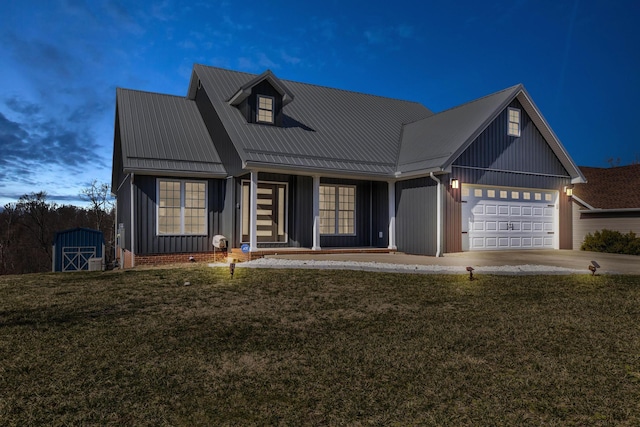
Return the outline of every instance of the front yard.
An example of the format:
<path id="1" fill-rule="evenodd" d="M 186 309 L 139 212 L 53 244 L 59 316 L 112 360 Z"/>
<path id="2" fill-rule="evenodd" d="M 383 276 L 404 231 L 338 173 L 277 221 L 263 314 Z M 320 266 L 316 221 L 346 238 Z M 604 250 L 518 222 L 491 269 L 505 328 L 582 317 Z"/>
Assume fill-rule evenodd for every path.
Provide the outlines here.
<path id="1" fill-rule="evenodd" d="M 394 274 L 340 271 L 238 269 L 232 280 L 227 270 L 196 266 L 118 272 L 0 276 L 0 425 L 373 425 L 640 425 L 640 276 L 482 276 L 470 283 L 468 276 Z"/>

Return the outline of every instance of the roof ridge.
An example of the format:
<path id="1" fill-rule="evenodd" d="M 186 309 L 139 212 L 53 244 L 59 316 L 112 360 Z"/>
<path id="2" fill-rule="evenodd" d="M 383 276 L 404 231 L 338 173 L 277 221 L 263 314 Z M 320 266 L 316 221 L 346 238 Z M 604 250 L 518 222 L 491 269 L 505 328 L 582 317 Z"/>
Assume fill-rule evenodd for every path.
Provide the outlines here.
<path id="1" fill-rule="evenodd" d="M 479 98 L 473 99 L 462 104 L 457 105 L 444 110 L 434 114 L 437 115 L 457 109 L 480 101 L 505 92 L 512 90 L 516 88 L 521 88 L 524 86 L 520 83 L 506 88 L 481 97 Z"/>
<path id="2" fill-rule="evenodd" d="M 128 92 L 134 92 L 152 95 L 155 95 L 167 97 L 178 98 L 186 100 L 190 100 L 188 97 L 180 95 L 169 94 L 165 93 L 155 92 L 144 90 L 132 89 L 119 87 L 115 87 L 117 91 Z"/>
<path id="3" fill-rule="evenodd" d="M 393 97 L 362 92 L 316 84 L 281 78 L 272 70 L 268 70 L 275 76 L 284 83 L 291 83 L 335 91 L 367 96 L 372 97 L 420 105 L 428 110 L 432 112 L 428 107 L 417 101 L 407 100 Z M 207 68 L 211 68 L 223 71 L 231 72 L 239 74 L 244 74 L 253 78 L 260 76 L 262 73 L 258 74 L 224 68 L 196 63 L 194 66 L 199 66 Z"/>

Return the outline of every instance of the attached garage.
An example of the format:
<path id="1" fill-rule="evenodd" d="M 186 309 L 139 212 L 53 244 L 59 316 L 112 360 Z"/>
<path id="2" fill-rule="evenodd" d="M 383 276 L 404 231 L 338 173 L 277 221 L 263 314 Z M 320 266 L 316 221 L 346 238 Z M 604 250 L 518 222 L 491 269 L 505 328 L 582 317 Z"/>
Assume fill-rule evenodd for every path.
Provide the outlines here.
<path id="1" fill-rule="evenodd" d="M 461 193 L 462 211 L 462 247 L 463 251 L 525 249 L 555 249 L 559 248 L 558 191 L 552 190 L 480 186 L 463 184 Z"/>

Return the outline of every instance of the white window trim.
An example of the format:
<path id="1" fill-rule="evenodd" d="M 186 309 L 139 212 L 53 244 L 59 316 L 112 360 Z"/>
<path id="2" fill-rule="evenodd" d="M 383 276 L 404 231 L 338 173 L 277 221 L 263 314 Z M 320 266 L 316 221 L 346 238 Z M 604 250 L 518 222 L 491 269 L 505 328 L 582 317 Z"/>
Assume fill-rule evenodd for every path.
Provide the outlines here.
<path id="1" fill-rule="evenodd" d="M 156 236 L 208 236 L 208 181 L 202 180 L 185 180 L 161 178 L 156 178 Z M 169 182 L 180 182 L 180 221 L 181 233 L 160 233 L 160 181 Z M 205 198 L 204 221 L 204 233 L 184 233 L 185 222 L 184 220 L 185 206 L 185 183 L 205 183 Z"/>
<path id="2" fill-rule="evenodd" d="M 275 123 L 275 97 L 267 95 L 258 94 L 256 97 L 256 123 L 260 123 L 273 124 Z M 272 107 L 271 111 L 272 121 L 260 120 L 260 110 L 268 111 L 270 110 L 260 109 L 260 98 L 271 99 L 272 103 Z"/>
<path id="3" fill-rule="evenodd" d="M 510 136 L 520 137 L 521 135 L 521 131 L 522 113 L 520 109 L 511 107 L 508 107 L 507 120 L 507 135 Z M 517 111 L 519 119 L 517 123 L 518 127 L 517 133 L 511 132 L 511 124 L 517 122 L 512 122 L 511 119 L 511 111 Z"/>
<path id="4" fill-rule="evenodd" d="M 261 184 L 265 184 L 284 185 L 285 190 L 284 219 L 285 217 L 284 232 L 284 241 L 272 241 L 268 242 L 262 241 L 258 243 L 262 244 L 283 244 L 288 243 L 288 213 L 289 199 L 288 184 L 287 182 L 269 181 L 262 181 L 258 181 L 258 186 Z M 250 209 L 250 205 L 249 207 L 244 206 L 242 193 L 244 185 L 250 183 L 250 180 L 243 179 L 241 180 L 240 193 L 240 218 L 239 237 L 241 243 L 249 243 L 249 241 L 243 239 L 243 221 L 245 209 Z M 252 198 L 250 194 L 248 198 Z"/>
<path id="5" fill-rule="evenodd" d="M 320 232 L 321 236 L 357 236 L 357 185 L 333 184 L 320 183 L 320 187 L 332 187 L 336 188 L 335 196 L 336 196 L 335 212 L 336 214 L 335 219 L 334 230 L 339 230 L 339 213 L 340 209 L 339 198 L 339 188 L 354 188 L 354 233 L 324 233 Z M 322 210 L 320 208 L 320 213 Z"/>

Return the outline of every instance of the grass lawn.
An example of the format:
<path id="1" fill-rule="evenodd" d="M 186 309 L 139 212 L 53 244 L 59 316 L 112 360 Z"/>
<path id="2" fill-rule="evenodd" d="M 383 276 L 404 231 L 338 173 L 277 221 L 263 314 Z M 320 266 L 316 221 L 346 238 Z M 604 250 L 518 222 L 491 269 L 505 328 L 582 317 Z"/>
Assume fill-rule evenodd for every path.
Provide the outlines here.
<path id="1" fill-rule="evenodd" d="M 226 270 L 195 266 L 115 272 L 0 276 L 0 425 L 295 425 L 640 425 L 640 276 L 480 276 L 471 283 L 466 275 L 420 275 L 341 271 L 238 269 L 233 280 Z"/>

